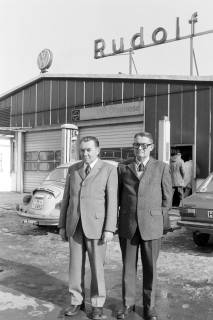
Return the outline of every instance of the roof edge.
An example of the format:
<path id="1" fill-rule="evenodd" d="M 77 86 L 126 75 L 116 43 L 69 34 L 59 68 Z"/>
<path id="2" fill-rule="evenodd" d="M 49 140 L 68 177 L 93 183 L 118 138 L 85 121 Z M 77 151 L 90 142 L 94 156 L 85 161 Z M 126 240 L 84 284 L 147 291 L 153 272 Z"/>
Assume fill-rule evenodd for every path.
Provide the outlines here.
<path id="1" fill-rule="evenodd" d="M 131 80 L 129 79 L 138 80 L 148 80 L 181 81 L 186 81 L 193 82 L 197 81 L 206 82 L 213 81 L 213 75 L 211 76 L 198 76 L 176 75 L 140 75 L 142 74 L 131 75 L 122 73 L 116 74 L 56 74 L 46 73 L 42 73 L 37 76 L 11 89 L 1 94 L 0 95 L 0 99 L 5 98 L 21 89 L 26 87 L 30 85 L 43 79 L 54 78 L 61 79 L 59 78 L 64 78 L 69 79 L 73 78 L 77 79 L 82 78 L 87 79 L 85 78 L 92 79 L 118 79 Z"/>

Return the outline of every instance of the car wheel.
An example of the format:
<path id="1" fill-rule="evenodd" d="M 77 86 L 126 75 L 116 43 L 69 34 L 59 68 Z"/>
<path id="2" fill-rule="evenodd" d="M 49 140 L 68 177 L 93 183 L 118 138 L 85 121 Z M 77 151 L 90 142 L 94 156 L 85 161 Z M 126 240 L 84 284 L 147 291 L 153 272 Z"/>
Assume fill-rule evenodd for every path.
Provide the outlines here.
<path id="1" fill-rule="evenodd" d="M 196 245 L 200 246 L 204 246 L 207 245 L 208 241 L 209 241 L 210 235 L 206 233 L 202 233 L 194 232 L 193 235 L 193 239 Z"/>

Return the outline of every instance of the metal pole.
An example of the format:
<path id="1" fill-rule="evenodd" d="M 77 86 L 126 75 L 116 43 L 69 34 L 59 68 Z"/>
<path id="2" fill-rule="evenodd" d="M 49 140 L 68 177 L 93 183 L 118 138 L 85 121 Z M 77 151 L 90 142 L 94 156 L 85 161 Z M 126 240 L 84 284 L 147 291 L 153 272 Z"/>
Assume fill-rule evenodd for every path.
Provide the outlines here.
<path id="1" fill-rule="evenodd" d="M 198 15 L 196 11 L 195 13 L 193 13 L 190 20 L 189 19 L 189 24 L 191 24 L 191 28 L 190 45 L 190 76 L 193 76 L 193 58 L 194 60 L 193 51 L 194 51 L 193 48 L 193 39 L 195 32 L 195 24 L 198 20 L 197 19 L 197 15 Z"/>
<path id="2" fill-rule="evenodd" d="M 191 37 L 190 40 L 190 76 L 193 76 L 193 37 Z"/>
<path id="3" fill-rule="evenodd" d="M 195 53 L 193 49 L 193 56 L 196 70 L 197 76 L 199 76 L 198 66 L 197 63 Z"/>
<path id="4" fill-rule="evenodd" d="M 132 48 L 130 48 L 129 51 L 129 74 L 132 75 Z"/>

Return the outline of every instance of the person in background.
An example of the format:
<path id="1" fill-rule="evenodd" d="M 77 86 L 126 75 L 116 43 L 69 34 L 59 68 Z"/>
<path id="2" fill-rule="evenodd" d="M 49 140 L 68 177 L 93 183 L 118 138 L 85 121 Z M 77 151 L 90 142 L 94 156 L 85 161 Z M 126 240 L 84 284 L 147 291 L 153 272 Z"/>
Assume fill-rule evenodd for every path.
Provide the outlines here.
<path id="1" fill-rule="evenodd" d="M 188 160 L 184 162 L 184 198 L 191 195 L 194 189 L 195 191 L 196 187 L 196 179 L 198 175 L 199 177 L 200 171 L 198 164 L 196 164 L 196 176 L 194 179 L 193 169 L 194 171 L 194 166 L 193 161 L 189 155 Z"/>
<path id="2" fill-rule="evenodd" d="M 184 198 L 192 194 L 193 175 L 193 162 L 191 158 L 189 157 L 187 161 L 184 162 L 184 190 L 183 188 L 184 194 Z"/>
<path id="3" fill-rule="evenodd" d="M 170 165 L 172 179 L 173 195 L 172 206 L 178 207 L 183 198 L 184 177 L 184 161 L 182 160 L 180 151 L 177 149 L 173 149 L 171 154 Z"/>
<path id="4" fill-rule="evenodd" d="M 133 145 L 135 157 L 129 161 L 123 163 L 118 165 L 119 191 L 119 201 L 120 207 L 118 225 L 118 231 L 122 255 L 123 266 L 122 281 L 122 286 L 123 308 L 117 312 L 117 319 L 123 319 L 135 310 L 138 251 L 140 247 L 143 273 L 143 294 L 144 320 L 157 320 L 157 314 L 155 308 L 156 280 L 157 273 L 156 267 L 160 249 L 162 234 L 167 232 L 170 227 L 168 217 L 168 211 L 171 206 L 172 198 L 172 185 L 169 165 L 161 161 L 153 159 L 150 154 L 154 147 L 152 135 L 147 132 L 142 132 L 135 135 Z"/>
<path id="5" fill-rule="evenodd" d="M 59 226 L 59 230 L 62 240 L 66 240 L 68 238 L 70 250 L 69 281 L 70 304 L 65 311 L 65 316 L 74 316 L 81 310 L 85 309 L 85 292 L 84 285 L 85 267 L 86 251 L 88 254 L 91 272 L 91 289 L 92 319 L 97 320 L 102 319 L 103 313 L 103 306 L 105 302 L 106 296 L 104 273 L 104 264 L 107 242 L 111 241 L 117 225 L 117 192 L 118 180 L 116 167 L 99 159 L 100 152 L 98 139 L 92 136 L 88 136 L 81 139 L 80 144 L 80 152 L 82 157 L 82 161 L 70 166 L 68 171 L 60 213 Z"/>

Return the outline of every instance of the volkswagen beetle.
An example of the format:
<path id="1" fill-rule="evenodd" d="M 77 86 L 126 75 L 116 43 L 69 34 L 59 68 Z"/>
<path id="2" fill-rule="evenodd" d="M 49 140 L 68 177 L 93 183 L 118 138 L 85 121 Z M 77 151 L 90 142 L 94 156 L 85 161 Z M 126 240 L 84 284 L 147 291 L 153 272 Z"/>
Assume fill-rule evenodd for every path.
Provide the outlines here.
<path id="1" fill-rule="evenodd" d="M 211 173 L 202 183 L 198 188 L 191 196 L 187 197 L 183 200 L 182 206 L 180 208 L 180 212 L 181 220 L 177 222 L 179 226 L 183 226 L 193 231 L 193 239 L 195 243 L 199 246 L 204 246 L 209 242 L 210 237 L 213 233 L 213 173 Z"/>
<path id="2" fill-rule="evenodd" d="M 69 166 L 75 163 L 77 161 L 73 161 L 73 162 L 65 164 L 59 166 L 51 172 L 49 174 L 44 180 L 41 185 L 34 189 L 32 193 L 24 196 L 22 203 L 17 205 L 16 208 L 18 215 L 23 218 L 23 222 L 40 226 L 57 226 L 58 224 L 60 212 L 61 202 L 62 201 L 65 184 L 66 177 L 68 170 Z M 107 162 L 116 166 L 117 166 L 117 162 L 110 160 L 103 160 Z"/>

